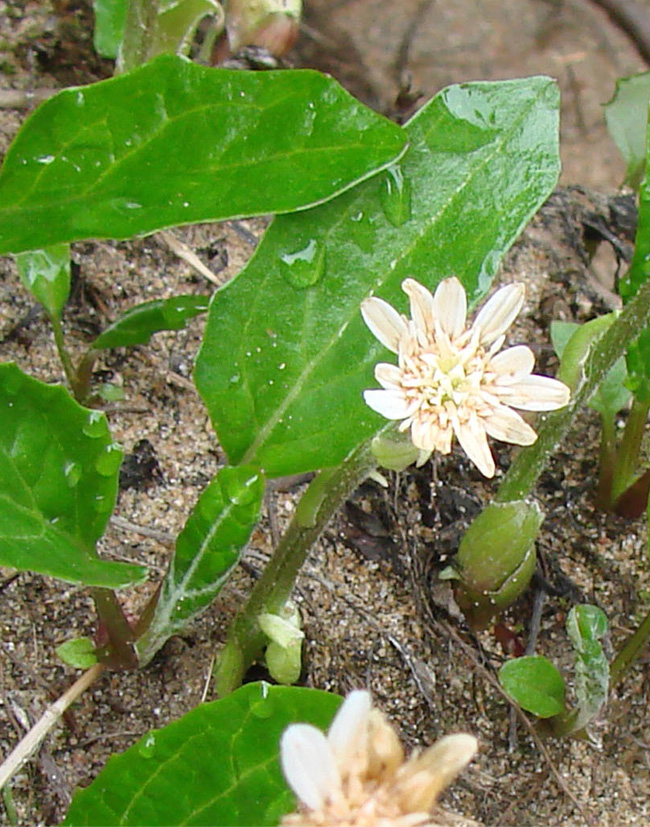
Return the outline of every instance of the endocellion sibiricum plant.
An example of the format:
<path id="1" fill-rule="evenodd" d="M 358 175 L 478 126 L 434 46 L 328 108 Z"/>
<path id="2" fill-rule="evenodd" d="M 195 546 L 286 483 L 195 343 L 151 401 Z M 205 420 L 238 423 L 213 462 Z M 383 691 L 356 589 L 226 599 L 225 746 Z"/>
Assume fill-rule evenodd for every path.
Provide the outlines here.
<path id="1" fill-rule="evenodd" d="M 444 813 L 433 813 L 438 797 L 474 757 L 478 748 L 477 738 L 463 733 L 446 736 L 427 749 L 415 752 L 406 760 L 398 735 L 383 714 L 372 706 L 370 693 L 357 690 L 349 693 L 326 734 L 311 724 L 292 724 L 284 733 L 281 740 L 281 765 L 286 778 L 299 800 L 299 811 L 284 817 L 281 823 L 284 827 L 414 827 L 436 827 L 445 823 Z"/>
<path id="2" fill-rule="evenodd" d="M 506 332 L 522 308 L 525 291 L 524 284 L 513 284 L 500 288 L 479 312 L 471 326 L 467 327 L 467 299 L 465 289 L 457 278 L 444 279 L 433 293 L 410 277 L 401 284 L 410 301 L 411 319 L 405 317 L 380 298 L 372 297 L 363 301 L 361 311 L 366 324 L 381 343 L 398 355 L 398 366 L 382 362 L 375 367 L 375 377 L 384 390 L 365 390 L 364 399 L 371 408 L 390 420 L 401 420 L 399 431 L 410 430 L 412 442 L 419 451 L 418 465 L 424 464 L 434 451 L 449 455 L 454 434 L 467 455 L 484 476 L 491 478 L 495 473 L 495 463 L 486 437 L 523 446 L 534 444 L 537 433 L 513 408 L 525 411 L 551 411 L 568 405 L 570 389 L 559 380 L 533 374 L 534 356 L 529 347 L 521 344 L 502 351 Z"/>
<path id="3" fill-rule="evenodd" d="M 432 825 L 437 796 L 477 750 L 472 735 L 452 735 L 406 761 L 397 737 L 365 693 L 354 693 L 325 737 L 341 698 L 315 689 L 244 683 L 251 664 L 262 662 L 279 685 L 319 674 L 302 663 L 303 643 L 320 625 L 302 621 L 291 599 L 298 572 L 316 541 L 347 499 L 381 464 L 376 444 L 399 428 L 408 464 L 445 453 L 452 482 L 464 485 L 467 478 L 450 455 L 454 435 L 483 476 L 497 476 L 490 437 L 519 445 L 497 491 L 487 482 L 478 490 L 489 502 L 465 533 L 443 576 L 453 579 L 456 601 L 473 625 L 485 624 L 522 594 L 536 567 L 535 539 L 544 516 L 535 496 L 537 480 L 575 418 L 625 354 L 638 404 L 610 495 L 619 498 L 648 472 L 637 461 L 650 403 L 650 185 L 644 185 L 635 262 L 623 284 L 623 311 L 567 342 L 559 380 L 533 374 L 533 353 L 525 344 L 500 350 L 525 297 L 523 285 L 502 286 L 468 326 L 467 306 L 487 292 L 503 256 L 556 186 L 559 170 L 557 85 L 550 77 L 454 85 L 440 92 L 402 126 L 368 109 L 327 76 L 310 70 L 251 72 L 211 66 L 216 54 L 248 45 L 283 51 L 298 31 L 299 0 L 94 0 L 97 50 L 107 59 L 119 56 L 117 77 L 56 93 L 31 114 L 10 146 L 0 173 L 0 255 L 15 255 L 19 277 L 49 317 L 66 385 L 53 385 L 28 375 L 14 362 L 0 365 L 0 565 L 88 587 L 96 605 L 98 634 L 70 641 L 58 650 L 68 665 L 86 670 L 0 765 L 0 787 L 11 824 L 9 782 L 67 706 L 106 671 L 145 669 L 170 637 L 181 634 L 203 611 L 229 612 L 230 599 L 210 609 L 260 528 L 268 480 L 314 474 L 263 570 L 233 618 L 216 662 L 213 686 L 219 700 L 199 705 L 181 719 L 145 735 L 73 799 L 67 825 L 266 824 Z M 208 318 L 192 376 L 216 433 L 214 456 L 222 463 L 188 515 L 162 579 L 130 597 L 128 617 L 119 591 L 148 577 L 141 563 L 107 559 L 99 545 L 117 500 L 123 419 L 109 424 L 111 389 L 101 385 L 97 363 L 113 348 L 146 347 L 152 336 L 177 331 L 206 311 Z M 68 338 L 72 243 L 144 237 L 175 226 L 274 215 L 248 264 L 226 286 L 189 250 L 158 236 L 218 288 L 193 280 L 190 294 L 161 297 L 119 312 L 103 331 L 71 347 Z M 550 676 L 551 702 L 532 711 L 559 716 L 562 731 L 583 727 L 607 700 L 607 664 L 600 642 L 607 624 L 588 607 L 572 614 L 568 628 L 576 649 L 578 709 L 565 701 L 560 677 L 537 661 L 523 663 L 529 674 Z M 650 613 L 613 663 L 612 683 L 624 673 L 650 637 Z M 362 321 L 359 307 L 370 329 L 399 359 L 374 370 L 381 387 L 369 390 L 378 347 Z M 281 771 L 278 745 L 283 731 L 282 764 L 302 804 L 298 813 Z M 411 301 L 410 320 L 391 307 L 400 299 L 400 283 Z M 30 360 L 18 340 L 5 338 L 17 361 Z M 533 428 L 518 411 L 545 411 Z M 353 677 L 339 674 L 337 686 L 348 686 Z M 101 692 L 121 684 L 117 673 Z"/>

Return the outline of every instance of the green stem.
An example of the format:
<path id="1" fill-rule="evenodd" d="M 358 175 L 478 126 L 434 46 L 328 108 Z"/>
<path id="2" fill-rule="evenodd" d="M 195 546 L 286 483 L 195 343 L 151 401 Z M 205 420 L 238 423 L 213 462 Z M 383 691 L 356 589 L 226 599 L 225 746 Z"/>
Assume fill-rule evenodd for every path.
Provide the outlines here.
<path id="1" fill-rule="evenodd" d="M 294 516 L 271 559 L 252 591 L 247 602 L 233 621 L 215 672 L 215 683 L 219 696 L 224 696 L 239 686 L 248 667 L 261 655 L 268 638 L 260 630 L 257 619 L 262 612 L 277 614 L 289 598 L 297 575 L 311 547 L 345 499 L 378 465 L 370 449 L 370 443 L 365 443 L 350 454 L 339 467 L 322 471 L 315 477 L 299 503 Z"/>
<path id="2" fill-rule="evenodd" d="M 615 417 L 601 416 L 601 438 L 599 464 L 599 476 L 596 497 L 596 503 L 600 509 L 611 509 L 614 501 L 612 495 L 614 472 L 616 465 L 616 436 Z"/>
<path id="3" fill-rule="evenodd" d="M 66 348 L 62 326 L 60 318 L 56 316 L 50 316 L 50 318 L 56 346 L 66 379 L 75 398 L 79 402 L 83 401 L 78 394 L 78 386 L 77 375 L 71 357 Z"/>
<path id="4" fill-rule="evenodd" d="M 108 644 L 100 649 L 98 656 L 100 662 L 114 670 L 132 670 L 138 667 L 138 660 L 133 643 L 135 638 L 135 634 L 122 609 L 116 594 L 111 589 L 95 587 L 91 592 L 96 608 L 100 623 L 108 636 Z"/>
<path id="5" fill-rule="evenodd" d="M 147 62 L 151 55 L 151 49 L 156 37 L 160 0 L 129 0 L 124 34 L 116 67 L 116 74 L 130 71 Z"/>
<path id="6" fill-rule="evenodd" d="M 521 451 L 514 460 L 497 493 L 496 501 L 505 502 L 522 499 L 529 494 L 552 454 L 569 429 L 578 410 L 586 403 L 618 359 L 623 355 L 628 347 L 650 323 L 650 279 L 641 288 L 633 300 L 628 303 L 618 317 L 592 346 L 585 363 L 582 381 L 573 393 L 571 401 L 565 408 L 542 416 L 543 423 L 538 433 L 538 439 L 533 445 Z"/>
<path id="7" fill-rule="evenodd" d="M 619 496 L 631 486 L 638 474 L 638 467 L 639 455 L 650 408 L 650 402 L 640 401 L 634 397 L 631 407 L 616 461 L 612 489 L 612 503 L 616 501 Z"/>
<path id="8" fill-rule="evenodd" d="M 77 400 L 83 404 L 88 400 L 93 366 L 100 352 L 90 347 L 79 362 L 76 371 L 76 381 L 77 391 L 76 396 Z"/>
<path id="9" fill-rule="evenodd" d="M 650 611 L 649 611 L 635 632 L 629 636 L 627 640 L 610 665 L 610 686 L 612 687 L 620 682 L 639 655 L 650 639 Z"/>

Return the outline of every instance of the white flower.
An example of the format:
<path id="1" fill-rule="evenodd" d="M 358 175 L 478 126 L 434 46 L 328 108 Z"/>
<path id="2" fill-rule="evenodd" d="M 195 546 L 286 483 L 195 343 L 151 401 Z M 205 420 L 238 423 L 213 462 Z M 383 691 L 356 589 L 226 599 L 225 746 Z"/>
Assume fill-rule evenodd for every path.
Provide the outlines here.
<path id="1" fill-rule="evenodd" d="M 383 363 L 376 365 L 375 376 L 382 389 L 364 391 L 365 402 L 373 409 L 388 419 L 401 420 L 400 431 L 410 430 L 412 442 L 421 453 L 417 464 L 423 464 L 435 450 L 448 455 L 454 433 L 465 453 L 486 477 L 494 476 L 495 468 L 487 437 L 520 445 L 531 445 L 538 435 L 513 408 L 528 411 L 549 411 L 568 405 L 570 394 L 568 387 L 558 380 L 533 374 L 534 356 L 529 347 L 518 345 L 499 352 L 505 340 L 505 333 L 523 306 L 524 285 L 513 284 L 500 288 L 479 312 L 471 326 L 467 327 L 467 299 L 462 283 L 455 277 L 441 281 L 433 295 L 414 279 L 406 279 L 401 286 L 410 298 L 411 320 L 406 318 L 381 298 L 371 297 L 362 302 L 361 311 L 366 324 L 381 343 L 398 355 L 398 365 Z"/>
<path id="2" fill-rule="evenodd" d="M 435 827 L 440 823 L 430 815 L 438 797 L 475 755 L 479 744 L 473 736 L 462 734 L 447 736 L 423 752 L 415 753 L 406 761 L 398 736 L 381 712 L 372 708 L 369 692 L 357 690 L 348 695 L 333 721 L 327 735 L 311 725 L 295 723 L 286 729 L 281 738 L 281 763 L 286 779 L 298 798 L 301 806 L 298 812 L 285 817 L 281 823 L 287 827 L 402 827 Z"/>

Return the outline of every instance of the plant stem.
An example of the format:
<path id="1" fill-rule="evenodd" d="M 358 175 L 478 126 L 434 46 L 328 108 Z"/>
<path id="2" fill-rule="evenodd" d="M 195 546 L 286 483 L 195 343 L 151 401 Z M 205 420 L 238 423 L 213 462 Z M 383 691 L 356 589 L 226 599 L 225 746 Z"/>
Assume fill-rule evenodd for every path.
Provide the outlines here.
<path id="1" fill-rule="evenodd" d="M 116 670 L 132 670 L 138 667 L 138 660 L 133 643 L 135 639 L 135 634 L 124 613 L 115 592 L 109 589 L 96 587 L 91 590 L 92 595 L 102 629 L 106 632 L 108 639 L 108 644 L 97 653 L 102 664 Z"/>
<path id="2" fill-rule="evenodd" d="M 52 327 L 56 347 L 64 372 L 67 381 L 74 396 L 77 401 L 81 402 L 77 394 L 78 386 L 77 377 L 72 360 L 67 350 L 60 318 L 53 315 L 49 317 Z"/>
<path id="3" fill-rule="evenodd" d="M 599 475 L 596 496 L 596 505 L 602 509 L 611 509 L 613 502 L 612 491 L 617 452 L 615 418 L 601 415 L 601 438 L 599 464 Z"/>
<path id="4" fill-rule="evenodd" d="M 151 48 L 156 36 L 160 0 L 129 0 L 128 5 L 124 34 L 116 66 L 116 74 L 130 71 L 147 62 L 150 57 Z"/>
<path id="5" fill-rule="evenodd" d="M 583 379 L 576 389 L 569 404 L 565 408 L 540 417 L 545 420 L 538 433 L 538 439 L 533 445 L 521 451 L 514 460 L 497 493 L 495 501 L 504 502 L 522 499 L 529 494 L 552 454 L 569 429 L 576 413 L 586 403 L 615 363 L 625 352 L 628 347 L 650 323 L 650 279 L 641 288 L 635 297 L 625 307 L 619 316 L 593 345 L 584 364 Z"/>
<path id="6" fill-rule="evenodd" d="M 639 453 L 642 442 L 650 408 L 650 402 L 640 401 L 634 397 L 616 460 L 611 499 L 614 504 L 620 495 L 632 485 L 638 473 L 638 467 Z"/>
<path id="7" fill-rule="evenodd" d="M 635 632 L 629 637 L 612 662 L 610 666 L 610 686 L 612 687 L 619 683 L 625 675 L 632 664 L 638 657 L 641 651 L 650 639 L 650 611 L 649 611 Z"/>
<path id="8" fill-rule="evenodd" d="M 377 465 L 368 442 L 351 452 L 340 466 L 320 472 L 314 479 L 300 501 L 292 520 L 267 566 L 252 591 L 247 602 L 235 618 L 230 628 L 225 646 L 215 671 L 215 682 L 219 697 L 228 694 L 239 686 L 248 667 L 261 655 L 268 638 L 260 630 L 257 618 L 263 612 L 277 614 L 290 596 L 297 575 L 311 547 L 350 492 L 360 484 Z"/>

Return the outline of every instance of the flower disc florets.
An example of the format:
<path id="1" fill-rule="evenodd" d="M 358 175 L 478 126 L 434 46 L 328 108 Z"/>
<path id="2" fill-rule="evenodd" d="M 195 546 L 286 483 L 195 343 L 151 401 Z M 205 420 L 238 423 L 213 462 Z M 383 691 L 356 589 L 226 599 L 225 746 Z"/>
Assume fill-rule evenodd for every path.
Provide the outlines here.
<path id="1" fill-rule="evenodd" d="M 398 355 L 398 366 L 381 362 L 375 369 L 375 377 L 384 389 L 364 391 L 365 403 L 388 419 L 401 420 L 400 431 L 410 430 L 412 442 L 420 452 L 418 464 L 425 462 L 434 450 L 446 454 L 450 452 L 454 433 L 467 455 L 486 477 L 494 476 L 495 466 L 486 436 L 520 445 L 530 445 L 537 439 L 536 433 L 513 408 L 531 411 L 549 411 L 565 406 L 570 398 L 569 389 L 559 380 L 533 374 L 534 356 L 529 347 L 520 345 L 499 352 L 505 340 L 505 333 L 523 306 L 524 288 L 521 284 L 508 285 L 498 290 L 478 314 L 472 325 L 467 328 L 467 302 L 465 290 L 457 278 L 449 278 L 440 283 L 434 294 L 413 279 L 406 279 L 401 286 L 410 298 L 411 319 L 407 319 L 382 299 L 372 297 L 362 302 L 361 311 L 367 325 L 381 343 Z"/>

